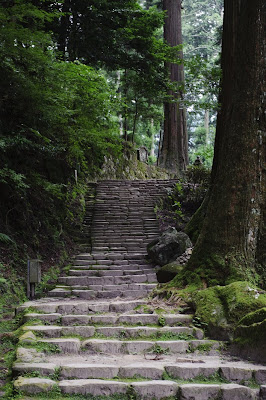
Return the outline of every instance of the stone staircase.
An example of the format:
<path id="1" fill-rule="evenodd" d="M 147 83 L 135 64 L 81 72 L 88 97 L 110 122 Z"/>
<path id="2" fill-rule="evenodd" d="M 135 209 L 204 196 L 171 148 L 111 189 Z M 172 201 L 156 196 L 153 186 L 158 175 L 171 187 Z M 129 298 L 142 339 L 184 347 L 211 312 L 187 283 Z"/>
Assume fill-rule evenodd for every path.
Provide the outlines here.
<path id="1" fill-rule="evenodd" d="M 193 325 L 193 315 L 184 313 L 183 307 L 148 299 L 147 295 L 156 285 L 155 267 L 146 261 L 146 245 L 158 235 L 158 224 L 153 212 L 156 199 L 166 193 L 166 189 L 173 185 L 175 181 L 106 181 L 98 183 L 93 213 L 90 206 L 86 222 L 91 240 L 91 252 L 77 255 L 67 275 L 60 277 L 57 287 L 49 293 L 49 297 L 25 303 L 18 309 L 18 313 L 24 312 L 24 321 L 17 351 L 17 359 L 12 368 L 15 378 L 14 387 L 27 399 L 47 398 L 56 399 L 70 398 L 74 400 L 91 399 L 122 400 L 155 399 L 204 400 L 231 400 L 266 399 L 266 367 L 231 358 L 223 349 L 224 343 L 204 338 L 204 332 Z"/>

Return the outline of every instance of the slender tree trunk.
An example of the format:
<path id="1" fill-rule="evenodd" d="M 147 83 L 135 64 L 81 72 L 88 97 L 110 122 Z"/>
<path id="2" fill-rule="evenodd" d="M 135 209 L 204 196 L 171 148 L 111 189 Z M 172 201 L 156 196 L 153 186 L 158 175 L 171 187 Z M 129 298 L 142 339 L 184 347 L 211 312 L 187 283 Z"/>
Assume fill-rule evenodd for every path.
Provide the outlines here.
<path id="1" fill-rule="evenodd" d="M 152 138 L 151 147 L 150 156 L 153 157 L 155 156 L 155 145 L 154 130 L 153 132 L 154 126 L 154 121 L 155 120 L 151 119 L 151 140 Z"/>
<path id="2" fill-rule="evenodd" d="M 122 98 L 121 93 L 121 72 L 119 69 L 117 72 L 117 90 L 119 98 L 120 103 Z M 123 117 L 121 112 L 118 117 L 119 119 L 119 125 L 120 135 L 122 138 L 123 134 Z"/>
<path id="3" fill-rule="evenodd" d="M 134 119 L 133 124 L 132 139 L 132 143 L 134 143 L 135 134 L 136 130 L 136 127 L 138 115 L 138 101 L 136 96 L 135 99 L 135 108 Z"/>
<path id="4" fill-rule="evenodd" d="M 128 120 L 127 115 L 128 117 L 128 111 L 126 106 L 125 104 L 124 111 L 124 121 L 123 125 L 124 131 L 124 140 L 127 141 L 128 139 Z M 127 70 L 125 70 L 124 73 L 125 81 L 124 92 L 125 102 L 127 98 L 128 89 L 127 78 Z"/>
<path id="5" fill-rule="evenodd" d="M 179 173 L 186 169 L 188 162 L 188 148 L 187 141 L 186 111 L 182 103 L 182 89 L 178 88 L 176 91 L 169 90 L 168 95 L 171 100 L 164 103 L 164 132 L 162 150 L 160 154 L 159 165 L 171 171 Z M 182 44 L 181 13 L 181 0 L 163 0 L 163 9 L 167 12 L 164 29 L 164 40 L 171 46 L 176 46 Z M 171 82 L 175 82 L 180 86 L 182 86 L 184 82 L 184 69 L 182 64 L 178 64 L 166 63 L 166 67 L 169 72 Z M 180 50 L 179 55 L 182 60 L 183 54 Z"/>
<path id="6" fill-rule="evenodd" d="M 265 72 L 264 50 L 265 42 L 265 11 L 266 5 L 264 0 L 225 0 L 225 8 L 222 59 L 222 67 L 223 73 L 221 99 L 221 110 L 218 114 L 214 161 L 212 172 L 212 180 L 205 220 L 202 229 L 191 258 L 187 266 L 188 271 L 192 271 L 210 284 L 218 283 L 223 284 L 238 279 L 246 279 L 251 280 L 260 264 L 265 267 L 265 170 L 263 171 L 263 163 L 265 156 L 265 119 L 263 107 Z"/>
<path id="7" fill-rule="evenodd" d="M 208 108 L 206 111 L 205 109 L 204 122 L 204 127 L 206 132 L 205 143 L 207 146 L 209 142 L 209 122 L 210 114 Z"/>

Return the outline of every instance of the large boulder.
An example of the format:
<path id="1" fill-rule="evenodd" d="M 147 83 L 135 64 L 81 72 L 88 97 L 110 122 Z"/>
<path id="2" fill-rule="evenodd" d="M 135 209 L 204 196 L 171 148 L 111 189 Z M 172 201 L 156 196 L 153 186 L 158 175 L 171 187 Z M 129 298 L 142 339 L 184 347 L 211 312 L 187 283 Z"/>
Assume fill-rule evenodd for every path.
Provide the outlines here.
<path id="1" fill-rule="evenodd" d="M 177 257 L 181 256 L 185 252 L 187 248 L 191 248 L 192 244 L 187 234 L 183 232 L 179 232 L 174 228 L 170 227 L 157 239 L 150 243 L 147 247 L 148 256 L 149 256 L 151 260 L 158 264 L 162 266 L 176 260 Z"/>

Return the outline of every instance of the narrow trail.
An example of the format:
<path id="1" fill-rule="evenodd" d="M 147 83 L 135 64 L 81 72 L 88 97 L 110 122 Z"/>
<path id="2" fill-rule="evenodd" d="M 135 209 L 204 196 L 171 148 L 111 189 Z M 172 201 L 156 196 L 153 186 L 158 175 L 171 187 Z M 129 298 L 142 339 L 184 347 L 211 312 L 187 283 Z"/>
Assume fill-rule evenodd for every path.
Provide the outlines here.
<path id="1" fill-rule="evenodd" d="M 91 226 L 91 252 L 76 255 L 72 266 L 67 275 L 60 277 L 56 288 L 49 293 L 49 297 L 25 303 L 17 311 L 25 311 L 23 332 L 20 338 L 16 361 L 13 366 L 13 372 L 16 377 L 15 388 L 25 395 L 24 399 L 36 399 L 44 393 L 50 398 L 62 399 L 69 394 L 74 400 L 78 394 L 89 400 L 103 395 L 107 399 L 125 399 L 129 400 L 148 399 L 213 400 L 266 400 L 266 367 L 231 358 L 222 351 L 224 343 L 206 339 L 202 330 L 192 325 L 193 315 L 183 313 L 181 307 L 163 305 L 147 299 L 147 295 L 156 285 L 155 265 L 149 264 L 146 259 L 146 246 L 154 238 L 158 237 L 159 227 L 153 211 L 155 203 L 175 181 L 106 181 L 98 183 L 93 213 L 90 201 L 84 223 Z"/>

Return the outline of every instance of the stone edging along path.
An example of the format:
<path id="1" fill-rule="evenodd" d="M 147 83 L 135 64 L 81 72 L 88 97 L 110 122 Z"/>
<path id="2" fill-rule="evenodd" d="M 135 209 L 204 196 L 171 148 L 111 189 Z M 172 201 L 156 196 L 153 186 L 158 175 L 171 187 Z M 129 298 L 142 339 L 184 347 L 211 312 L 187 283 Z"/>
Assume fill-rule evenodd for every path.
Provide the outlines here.
<path id="1" fill-rule="evenodd" d="M 169 307 L 147 299 L 147 295 L 156 285 L 155 266 L 146 262 L 146 245 L 158 235 L 158 224 L 153 211 L 155 202 L 175 181 L 154 181 L 110 181 L 100 182 L 97 187 L 91 232 L 92 236 L 91 253 L 83 253 L 76 256 L 68 275 L 60 277 L 56 288 L 49 293 L 49 297 L 26 303 L 18 308 L 18 312 L 24 312 L 24 322 L 17 352 L 17 358 L 13 366 L 14 386 L 24 399 L 50 398 L 59 399 L 67 398 L 78 399 L 119 399 L 124 400 L 153 399 L 208 400 L 266 400 L 266 367 L 231 358 L 222 351 L 224 343 L 204 338 L 204 332 L 192 325 L 193 315 L 183 313 L 178 307 Z"/>

